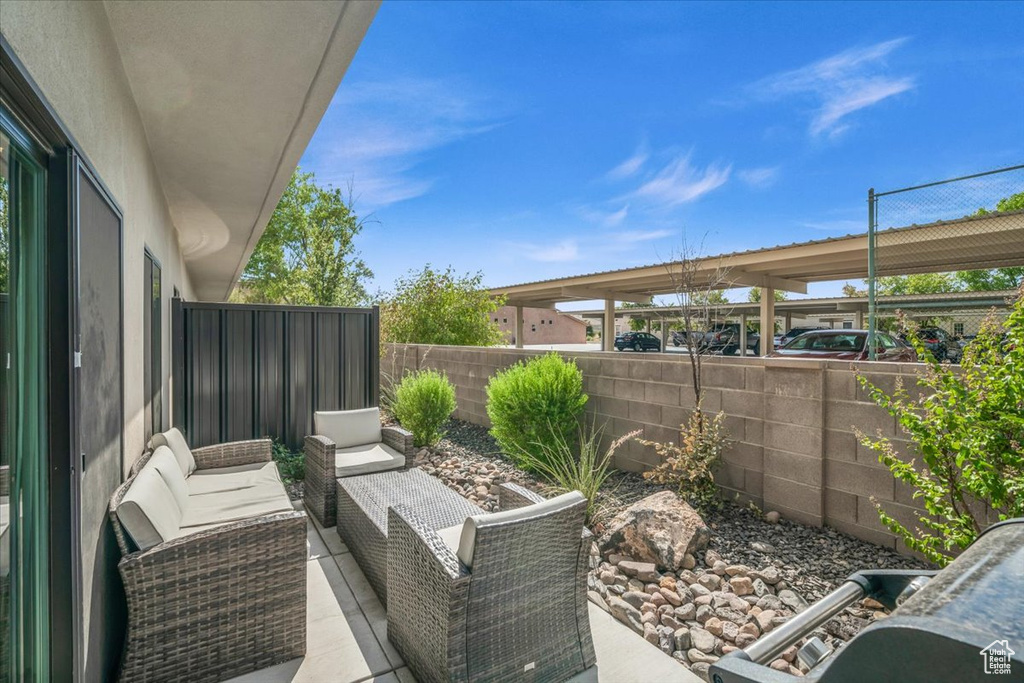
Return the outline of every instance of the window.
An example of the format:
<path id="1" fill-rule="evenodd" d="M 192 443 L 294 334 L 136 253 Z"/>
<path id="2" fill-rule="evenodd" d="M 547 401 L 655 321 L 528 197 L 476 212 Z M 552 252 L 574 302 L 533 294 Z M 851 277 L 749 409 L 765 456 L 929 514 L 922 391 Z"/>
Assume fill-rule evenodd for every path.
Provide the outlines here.
<path id="1" fill-rule="evenodd" d="M 162 393 L 163 387 L 162 358 L 161 267 L 147 249 L 144 254 L 145 261 L 144 268 L 144 347 L 145 433 L 147 439 L 155 433 L 163 432 L 163 410 Z"/>
<path id="2" fill-rule="evenodd" d="M 545 324 L 545 320 L 542 319 L 540 322 L 541 325 L 544 325 Z"/>
<path id="3" fill-rule="evenodd" d="M 498 318 L 495 317 L 493 320 L 495 324 L 496 323 L 498 322 Z"/>
<path id="4" fill-rule="evenodd" d="M 853 329 L 853 322 L 851 321 L 843 321 L 842 326 L 843 329 Z"/>
<path id="5" fill-rule="evenodd" d="M 549 325 L 553 324 L 553 320 L 550 320 L 549 318 L 548 323 Z"/>
<path id="6" fill-rule="evenodd" d="M 503 318 L 502 322 L 506 324 L 507 324 L 508 321 L 507 318 Z"/>
<path id="7" fill-rule="evenodd" d="M 953 325 L 953 331 L 954 335 L 962 336 L 964 333 L 964 323 L 960 322 L 954 322 Z"/>

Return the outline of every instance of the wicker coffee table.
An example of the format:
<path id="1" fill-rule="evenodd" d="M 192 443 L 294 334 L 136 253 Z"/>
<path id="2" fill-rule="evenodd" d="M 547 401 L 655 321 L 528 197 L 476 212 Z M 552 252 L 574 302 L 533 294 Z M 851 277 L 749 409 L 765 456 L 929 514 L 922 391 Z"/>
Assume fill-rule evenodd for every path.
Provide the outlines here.
<path id="1" fill-rule="evenodd" d="M 386 605 L 387 575 L 387 528 L 388 508 L 400 503 L 410 509 L 433 531 L 460 524 L 469 516 L 480 514 L 484 511 L 453 491 L 436 479 L 418 469 L 404 471 L 399 470 L 337 479 L 337 532 L 354 556 L 382 603 Z"/>

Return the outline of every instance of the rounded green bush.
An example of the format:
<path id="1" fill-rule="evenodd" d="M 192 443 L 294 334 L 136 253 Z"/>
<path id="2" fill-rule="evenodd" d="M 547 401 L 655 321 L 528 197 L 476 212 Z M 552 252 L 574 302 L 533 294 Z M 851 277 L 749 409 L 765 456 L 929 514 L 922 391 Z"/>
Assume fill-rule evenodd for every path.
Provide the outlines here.
<path id="1" fill-rule="evenodd" d="M 433 370 L 421 370 L 405 376 L 395 390 L 393 411 L 401 426 L 412 432 L 415 446 L 431 446 L 437 443 L 445 434 L 440 430 L 456 408 L 455 391 L 453 386 L 444 374 Z"/>
<path id="2" fill-rule="evenodd" d="M 532 464 L 535 460 L 545 461 L 552 445 L 558 442 L 575 443 L 580 418 L 588 398 L 582 391 L 582 374 L 574 361 L 567 361 L 555 352 L 525 362 L 521 361 L 492 377 L 487 386 L 487 412 L 492 424 L 491 432 L 504 452 L 524 469 L 536 470 Z"/>

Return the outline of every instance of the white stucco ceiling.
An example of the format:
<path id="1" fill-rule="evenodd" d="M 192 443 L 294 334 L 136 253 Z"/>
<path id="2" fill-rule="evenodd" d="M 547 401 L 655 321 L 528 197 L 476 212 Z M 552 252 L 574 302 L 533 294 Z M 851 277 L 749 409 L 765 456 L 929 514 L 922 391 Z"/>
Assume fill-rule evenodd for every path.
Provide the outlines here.
<path id="1" fill-rule="evenodd" d="M 380 5 L 375 1 L 318 0 L 283 2 L 140 2 L 105 0 L 106 10 L 147 138 L 197 297 L 202 300 L 225 300 L 241 272 Z"/>

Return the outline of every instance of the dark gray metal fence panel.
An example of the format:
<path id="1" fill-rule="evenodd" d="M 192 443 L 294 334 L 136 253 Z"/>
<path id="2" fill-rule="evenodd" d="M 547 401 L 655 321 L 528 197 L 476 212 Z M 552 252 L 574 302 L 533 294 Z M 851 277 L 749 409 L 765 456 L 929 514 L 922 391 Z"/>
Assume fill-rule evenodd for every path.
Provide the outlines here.
<path id="1" fill-rule="evenodd" d="M 311 432 L 315 410 L 350 409 L 376 406 L 379 394 L 377 348 L 379 317 L 377 309 L 346 309 L 175 302 L 173 308 L 175 312 L 174 396 L 175 425 L 182 429 L 193 447 L 235 440 L 268 436 L 282 441 L 294 449 L 300 448 L 303 438 Z"/>

